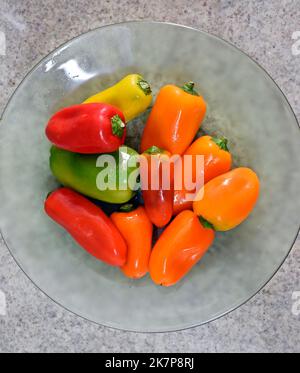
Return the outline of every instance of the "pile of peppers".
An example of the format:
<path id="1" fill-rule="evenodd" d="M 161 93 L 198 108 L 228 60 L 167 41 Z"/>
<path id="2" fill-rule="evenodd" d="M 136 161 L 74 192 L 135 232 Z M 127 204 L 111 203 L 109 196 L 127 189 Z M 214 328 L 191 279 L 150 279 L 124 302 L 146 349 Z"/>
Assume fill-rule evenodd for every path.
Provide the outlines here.
<path id="1" fill-rule="evenodd" d="M 145 125 L 139 150 L 135 150 L 125 145 L 127 123 L 141 114 L 152 104 L 152 92 L 149 83 L 139 74 L 130 74 L 113 86 L 91 96 L 82 103 L 64 108 L 53 115 L 46 126 L 46 135 L 52 144 L 50 152 L 50 169 L 62 186 L 47 195 L 44 208 L 47 215 L 68 232 L 81 247 L 96 258 L 110 265 L 119 267 L 123 274 L 132 279 L 140 279 L 148 273 L 155 284 L 166 286 L 174 285 L 188 273 L 191 269 L 205 254 L 214 241 L 216 231 L 226 231 L 234 228 L 244 221 L 254 208 L 259 194 L 259 179 L 254 171 L 245 167 L 232 168 L 232 158 L 226 138 L 207 135 L 195 138 L 206 113 L 206 103 L 203 98 L 195 89 L 193 81 L 180 86 L 169 84 L 160 89 Z M 178 157 L 202 155 L 204 160 L 202 177 L 203 183 L 192 191 L 197 196 L 192 202 L 187 196 L 192 190 L 176 187 L 176 173 L 172 170 L 168 189 L 161 183 L 163 166 L 175 153 Z M 116 160 L 116 168 L 108 170 L 108 174 L 116 173 L 116 188 L 103 190 L 99 189 L 96 182 L 101 166 L 96 161 L 101 154 L 109 154 Z M 151 177 L 149 171 L 154 160 L 158 161 L 157 175 L 158 189 L 144 188 Z M 140 192 L 128 188 L 128 178 L 137 173 L 142 187 Z M 182 172 L 192 179 L 197 178 L 197 163 L 192 161 L 192 166 Z M 163 231 L 153 246 L 153 233 L 160 227 Z M 112 206 L 114 211 L 110 214 L 104 212 L 103 203 Z M 136 156 L 141 162 L 133 166 L 128 162 Z M 137 199 L 137 193 L 143 198 Z"/>

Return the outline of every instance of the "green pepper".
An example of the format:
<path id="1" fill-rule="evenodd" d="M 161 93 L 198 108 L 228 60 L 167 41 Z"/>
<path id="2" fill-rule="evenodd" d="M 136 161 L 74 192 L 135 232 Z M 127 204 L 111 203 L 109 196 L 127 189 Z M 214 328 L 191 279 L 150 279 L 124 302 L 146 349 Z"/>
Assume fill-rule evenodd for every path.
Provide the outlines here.
<path id="1" fill-rule="evenodd" d="M 111 155 L 115 161 L 116 167 L 109 163 L 100 165 L 99 159 L 105 155 L 101 154 L 82 154 L 71 152 L 52 146 L 50 153 L 50 168 L 53 174 L 61 184 L 87 196 L 101 201 L 119 204 L 128 202 L 135 194 L 134 188 L 129 188 L 128 179 L 136 180 L 139 174 L 138 165 L 135 161 L 128 167 L 128 160 L 138 156 L 137 152 L 131 148 L 126 146 L 121 146 L 118 151 L 106 155 Z M 106 190 L 100 190 L 98 181 L 101 171 L 105 171 L 108 176 L 116 179 L 115 187 L 108 185 Z M 105 181 L 105 177 L 102 179 Z"/>

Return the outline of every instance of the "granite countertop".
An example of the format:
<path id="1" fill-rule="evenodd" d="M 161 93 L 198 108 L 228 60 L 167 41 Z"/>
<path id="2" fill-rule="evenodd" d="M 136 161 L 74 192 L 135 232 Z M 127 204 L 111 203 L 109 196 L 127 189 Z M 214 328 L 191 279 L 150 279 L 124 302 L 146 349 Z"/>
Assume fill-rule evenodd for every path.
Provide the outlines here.
<path id="1" fill-rule="evenodd" d="M 300 8 L 297 0 L 262 0 L 250 1 L 211 0 L 207 1 L 197 0 L 182 1 L 122 0 L 113 1 L 83 0 L 74 1 L 56 0 L 22 0 L 0 0 L 0 111 L 2 112 L 7 101 L 25 75 L 40 59 L 65 41 L 88 30 L 110 23 L 140 19 L 167 21 L 195 27 L 215 34 L 233 43 L 247 53 L 264 67 L 279 85 L 289 100 L 296 114 L 300 119 L 300 49 L 292 38 L 300 37 Z M 300 242 L 299 237 L 289 256 L 279 271 L 266 287 L 242 307 L 215 321 L 200 327 L 178 332 L 154 334 L 142 334 L 119 331 L 96 325 L 70 313 L 54 303 L 35 287 L 19 268 L 0 239 L 0 352 L 300 352 L 300 310 L 293 306 L 293 298 L 300 289 Z"/>

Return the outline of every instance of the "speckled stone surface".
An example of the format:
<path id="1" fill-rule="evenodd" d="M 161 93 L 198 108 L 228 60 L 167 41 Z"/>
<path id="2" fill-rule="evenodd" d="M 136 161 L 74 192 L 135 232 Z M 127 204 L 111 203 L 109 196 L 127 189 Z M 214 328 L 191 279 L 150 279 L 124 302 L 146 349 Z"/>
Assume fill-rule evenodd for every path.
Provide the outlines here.
<path id="1" fill-rule="evenodd" d="M 2 112 L 8 99 L 27 72 L 44 56 L 63 42 L 88 30 L 110 23 L 139 19 L 147 19 L 173 22 L 195 27 L 215 34 L 231 42 L 246 52 L 266 69 L 279 85 L 289 100 L 298 118 L 300 117 L 300 54 L 292 53 L 293 33 L 300 30 L 300 8 L 297 0 L 251 1 L 212 0 L 208 1 L 150 1 L 99 1 L 95 0 L 79 1 L 47 0 L 43 2 L 36 0 L 0 0 L 0 31 L 6 36 L 6 55 L 0 55 L 0 111 Z M 300 240 L 298 239 L 289 256 L 279 271 L 266 287 L 250 301 L 235 311 L 222 318 L 203 326 L 179 332 L 152 334 L 141 334 L 118 331 L 96 325 L 71 314 L 54 303 L 39 291 L 22 272 L 11 257 L 4 243 L 0 239 L 0 352 L 300 352 L 300 316 L 292 312 L 293 292 L 300 291 Z M 6 298 L 6 310 L 3 309 L 3 293 Z"/>

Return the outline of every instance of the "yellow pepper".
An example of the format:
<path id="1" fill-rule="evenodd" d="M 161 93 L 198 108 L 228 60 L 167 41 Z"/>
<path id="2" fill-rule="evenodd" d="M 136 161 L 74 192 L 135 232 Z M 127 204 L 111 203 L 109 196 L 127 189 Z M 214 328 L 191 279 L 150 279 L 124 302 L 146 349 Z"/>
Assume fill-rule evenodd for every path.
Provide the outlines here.
<path id="1" fill-rule="evenodd" d="M 82 103 L 93 103 L 97 102 L 110 104 L 120 109 L 124 114 L 126 121 L 132 120 L 146 110 L 151 103 L 152 99 L 151 90 L 149 83 L 143 79 L 143 77 L 137 74 L 129 74 L 113 86 L 88 98 Z"/>

